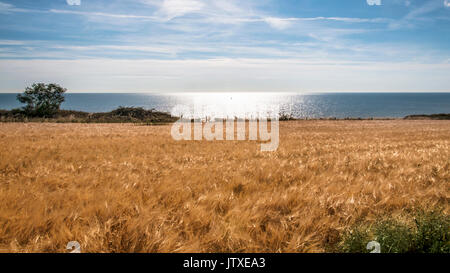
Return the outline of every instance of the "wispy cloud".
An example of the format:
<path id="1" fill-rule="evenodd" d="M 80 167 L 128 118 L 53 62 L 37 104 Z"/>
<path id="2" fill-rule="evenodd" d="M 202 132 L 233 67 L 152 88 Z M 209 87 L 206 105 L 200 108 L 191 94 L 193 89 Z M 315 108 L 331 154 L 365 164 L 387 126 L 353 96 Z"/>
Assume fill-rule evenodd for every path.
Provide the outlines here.
<path id="1" fill-rule="evenodd" d="M 299 86 L 309 89 L 315 81 L 319 89 L 328 89 L 333 83 L 336 87 L 360 89 L 363 85 L 391 88 L 397 86 L 395 81 L 413 78 L 416 86 L 423 86 L 426 80 L 432 81 L 431 71 L 438 73 L 438 81 L 444 87 L 443 72 L 449 72 L 448 67 L 441 64 L 450 58 L 448 40 L 448 0 L 411 1 L 407 0 L 373 1 L 372 7 L 361 0 L 360 5 L 349 7 L 350 3 L 346 1 L 325 0 L 320 5 L 316 1 L 234 0 L 103 0 L 79 1 L 51 1 L 28 2 L 0 0 L 0 79 L 3 89 L 23 81 L 48 77 L 70 81 L 75 89 L 81 90 L 73 78 L 91 79 L 82 82 L 92 90 L 125 87 L 142 91 L 146 88 L 167 90 L 214 89 L 213 83 L 216 79 L 216 89 L 234 89 L 257 88 L 293 90 Z M 19 64 L 38 70 L 38 63 L 46 68 L 33 74 Z M 74 74 L 54 71 L 66 64 Z M 100 86 L 100 82 L 107 82 L 108 75 L 114 79 L 109 86 Z M 124 79 L 140 78 L 138 84 Z M 430 39 L 419 39 L 425 33 Z M 330 79 L 330 85 L 325 84 L 323 79 Z M 417 67 L 417 72 L 411 73 L 412 67 Z M 377 77 L 371 76 L 368 71 L 375 73 Z M 376 79 L 381 74 L 384 81 Z M 10 69 L 15 72 L 2 73 Z M 417 88 L 411 83 L 409 88 Z"/>
<path id="2" fill-rule="evenodd" d="M 432 21 L 440 18 L 438 16 L 434 17 L 428 15 L 438 11 L 445 8 L 445 3 L 449 0 L 445 0 L 443 5 L 442 0 L 428 0 L 419 3 L 421 5 L 412 7 L 410 11 L 402 18 L 397 19 L 390 22 L 388 27 L 391 29 L 414 28 L 418 23 L 425 21 Z M 407 5 L 409 8 L 410 4 Z"/>
<path id="3" fill-rule="evenodd" d="M 42 12 L 39 10 L 34 10 L 28 9 L 18 8 L 11 4 L 3 2 L 0 2 L 0 13 L 6 13 L 23 12 Z"/>
<path id="4" fill-rule="evenodd" d="M 74 5 L 78 6 L 81 5 L 81 0 L 66 0 L 67 4 L 72 6 Z"/>
<path id="5" fill-rule="evenodd" d="M 48 11 L 52 13 L 63 14 L 69 14 L 87 16 L 92 16 L 109 17 L 113 18 L 132 19 L 137 19 L 152 20 L 157 21 L 159 17 L 152 16 L 148 16 L 129 14 L 117 14 L 113 13 L 97 12 L 81 11 L 67 10 L 55 9 L 51 9 Z"/>
<path id="6" fill-rule="evenodd" d="M 0 40 L 0 45 L 22 45 L 27 44 L 23 41 L 13 40 Z"/>
<path id="7" fill-rule="evenodd" d="M 73 91 L 84 92 L 94 90 L 98 92 L 166 92 L 237 91 L 270 91 L 281 92 L 318 91 L 418 91 L 430 90 L 439 91 L 448 91 L 448 81 L 445 71 L 449 71 L 450 64 L 385 63 L 346 63 L 306 62 L 295 59 L 288 60 L 270 59 L 224 59 L 190 60 L 107 60 L 103 59 L 81 60 L 5 60 L 0 63 L 0 79 L 8 78 L 3 87 L 12 88 L 8 91 L 17 91 L 14 86 L 23 87 L 24 83 L 31 83 L 35 81 L 57 81 Z"/>
<path id="8" fill-rule="evenodd" d="M 276 29 L 284 29 L 290 26 L 291 26 L 292 19 L 279 18 L 271 17 L 267 17 L 263 19 L 266 22 L 272 27 Z"/>
<path id="9" fill-rule="evenodd" d="M 366 0 L 367 4 L 371 6 L 376 5 L 378 6 L 382 4 L 381 0 Z"/>
<path id="10" fill-rule="evenodd" d="M 392 20 L 385 18 L 365 18 L 343 17 L 290 17 L 286 18 L 280 17 L 268 16 L 260 12 L 255 12 L 252 8 L 250 12 L 239 7 L 234 0 L 226 2 L 214 0 L 215 1 L 195 0 L 140 0 L 144 3 L 157 8 L 151 15 L 144 15 L 116 13 L 97 11 L 92 11 L 65 9 L 51 9 L 47 10 L 25 9 L 17 8 L 11 4 L 0 2 L 0 12 L 46 12 L 58 14 L 68 14 L 91 17 L 106 17 L 124 19 L 150 20 L 156 22 L 161 22 L 169 21 L 178 17 L 182 17 L 191 14 L 198 14 L 197 18 L 191 18 L 191 21 L 199 23 L 204 22 L 223 24 L 236 24 L 260 22 L 264 22 L 273 28 L 279 30 L 286 29 L 295 22 L 308 21 L 332 21 L 352 23 L 386 23 Z M 68 5 L 79 5 L 82 1 L 74 1 L 68 1 Z"/>
<path id="11" fill-rule="evenodd" d="M 195 0 L 164 0 L 161 4 L 157 14 L 159 14 L 168 20 L 191 13 L 201 11 L 205 6 L 203 2 Z"/>
<path id="12" fill-rule="evenodd" d="M 442 0 L 429 0 L 419 7 L 414 9 L 405 16 L 405 19 L 412 19 L 417 18 L 417 17 L 431 12 L 441 8 L 443 7 L 442 2 Z"/>

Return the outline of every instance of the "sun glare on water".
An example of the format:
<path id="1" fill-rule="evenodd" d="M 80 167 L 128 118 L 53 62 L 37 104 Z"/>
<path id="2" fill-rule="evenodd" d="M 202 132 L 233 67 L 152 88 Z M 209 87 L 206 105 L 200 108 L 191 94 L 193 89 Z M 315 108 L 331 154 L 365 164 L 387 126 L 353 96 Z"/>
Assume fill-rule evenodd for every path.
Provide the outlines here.
<path id="1" fill-rule="evenodd" d="M 232 117 L 241 118 L 245 118 L 260 117 L 266 115 L 271 114 L 275 111 L 279 114 L 280 108 L 286 108 L 286 104 L 288 104 L 288 96 L 280 96 L 280 94 L 266 93 L 252 93 L 249 92 L 245 93 L 197 93 L 181 94 L 177 95 L 178 101 L 181 102 L 178 106 L 185 106 L 183 107 L 176 107 L 175 111 L 171 113 L 175 115 L 191 116 L 195 118 L 213 117 L 220 118 L 228 118 Z"/>

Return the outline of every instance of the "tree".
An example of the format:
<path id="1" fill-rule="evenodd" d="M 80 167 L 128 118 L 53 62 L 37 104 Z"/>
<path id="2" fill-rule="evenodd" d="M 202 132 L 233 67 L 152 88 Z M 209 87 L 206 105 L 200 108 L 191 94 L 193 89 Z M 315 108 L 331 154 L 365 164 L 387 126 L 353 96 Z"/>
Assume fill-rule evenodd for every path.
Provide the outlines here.
<path id="1" fill-rule="evenodd" d="M 63 94 L 68 90 L 56 84 L 49 84 L 47 85 L 43 83 L 36 83 L 31 86 L 26 88 L 23 94 L 18 94 L 17 99 L 22 103 L 26 103 L 27 105 L 23 107 L 25 114 L 30 116 L 47 117 L 51 117 L 57 113 L 60 108 L 61 104 L 65 99 Z"/>

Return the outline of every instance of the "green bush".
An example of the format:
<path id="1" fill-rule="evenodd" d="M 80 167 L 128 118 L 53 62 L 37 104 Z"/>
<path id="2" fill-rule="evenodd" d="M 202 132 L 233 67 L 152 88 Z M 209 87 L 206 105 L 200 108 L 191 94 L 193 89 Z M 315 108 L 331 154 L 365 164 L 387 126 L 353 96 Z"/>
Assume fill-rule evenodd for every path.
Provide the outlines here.
<path id="1" fill-rule="evenodd" d="M 419 212 L 416 216 L 415 220 L 417 228 L 417 233 L 415 237 L 415 244 L 417 252 L 426 253 L 450 253 L 450 243 L 449 239 L 450 233 L 450 217 L 446 216 L 439 212 L 435 211 L 430 213 Z"/>
<path id="2" fill-rule="evenodd" d="M 135 123 L 151 125 L 175 122 L 178 118 L 166 113 L 153 110 L 146 110 L 142 108 L 124 107 L 119 107 L 119 108 L 110 112 L 98 113 L 89 113 L 80 111 L 66 110 L 59 110 L 50 117 L 39 117 L 35 115 L 29 115 L 20 109 L 15 109 L 10 111 L 6 110 L 0 110 L 0 122 L 46 122 L 69 123 Z"/>
<path id="3" fill-rule="evenodd" d="M 430 212 L 418 211 L 411 220 L 406 222 L 390 219 L 381 219 L 375 222 L 371 227 L 363 224 L 357 225 L 349 230 L 342 236 L 342 240 L 335 249 L 339 252 L 354 253 L 368 253 L 371 251 L 366 249 L 367 245 L 370 241 L 375 241 L 379 243 L 381 247 L 381 253 L 450 253 L 450 243 L 449 239 L 450 225 L 450 221 L 449 216 L 445 215 L 442 211 L 432 211 Z"/>
<path id="4" fill-rule="evenodd" d="M 369 252 L 366 248 L 368 242 L 372 241 L 369 234 L 368 230 L 362 227 L 358 227 L 358 228 L 348 231 L 344 236 L 343 242 L 341 244 L 338 249 L 338 252 L 353 253 L 362 253 Z"/>
<path id="5" fill-rule="evenodd" d="M 414 252 L 414 232 L 412 228 L 393 220 L 386 220 L 382 221 L 375 226 L 375 230 L 374 232 L 375 236 L 374 240 L 380 243 L 382 253 L 403 253 Z"/>
<path id="6" fill-rule="evenodd" d="M 52 117 L 59 111 L 61 103 L 65 101 L 64 94 L 67 90 L 56 84 L 50 84 L 39 83 L 31 85 L 33 87 L 27 87 L 23 93 L 17 95 L 17 99 L 22 103 L 27 104 L 23 108 L 23 112 L 26 116 L 31 117 Z"/>

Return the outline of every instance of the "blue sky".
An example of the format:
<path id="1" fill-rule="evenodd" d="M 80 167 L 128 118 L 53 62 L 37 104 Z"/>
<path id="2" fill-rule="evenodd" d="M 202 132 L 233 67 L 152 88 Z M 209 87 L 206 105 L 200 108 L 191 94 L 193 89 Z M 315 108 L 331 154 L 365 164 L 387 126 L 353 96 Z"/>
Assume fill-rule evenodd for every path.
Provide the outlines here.
<path id="1" fill-rule="evenodd" d="M 256 91 L 304 92 L 362 91 L 383 92 L 450 91 L 450 0 L 235 0 L 54 0 L 50 1 L 0 0 L 0 92 L 19 92 L 32 82 L 56 82 L 65 86 L 72 92 L 109 92 Z"/>

